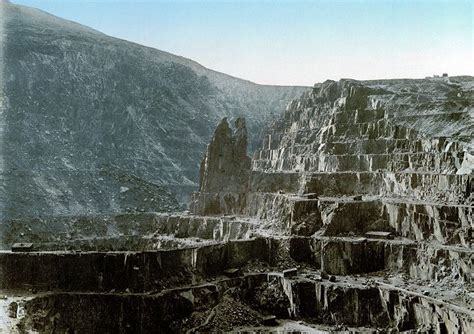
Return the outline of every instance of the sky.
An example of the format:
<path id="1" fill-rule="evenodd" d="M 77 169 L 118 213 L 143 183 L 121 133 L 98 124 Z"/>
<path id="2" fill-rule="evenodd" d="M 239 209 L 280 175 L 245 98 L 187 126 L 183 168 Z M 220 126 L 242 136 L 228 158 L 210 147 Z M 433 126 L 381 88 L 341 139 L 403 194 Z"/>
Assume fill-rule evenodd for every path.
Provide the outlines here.
<path id="1" fill-rule="evenodd" d="M 446 72 L 450 75 L 474 75 L 474 1 L 468 0 L 423 1 L 403 0 L 346 0 L 318 1 L 264 0 L 218 1 L 178 0 L 172 1 L 154 0 L 142 1 L 124 0 L 120 1 L 106 0 L 11 0 L 15 3 L 35 7 L 56 15 L 94 28 L 109 35 L 152 47 L 192 59 L 209 68 L 262 84 L 291 85 L 309 85 L 329 79 L 337 80 L 341 78 L 368 79 L 399 78 L 420 78 Z"/>

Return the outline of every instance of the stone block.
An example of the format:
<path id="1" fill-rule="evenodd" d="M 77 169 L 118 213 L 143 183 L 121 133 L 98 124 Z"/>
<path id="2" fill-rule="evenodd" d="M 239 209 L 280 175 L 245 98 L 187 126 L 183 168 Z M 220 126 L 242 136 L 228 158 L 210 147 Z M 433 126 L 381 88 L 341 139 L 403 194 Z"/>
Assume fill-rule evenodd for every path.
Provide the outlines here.
<path id="1" fill-rule="evenodd" d="M 298 272 L 297 268 L 292 268 L 290 269 L 284 270 L 283 272 L 283 276 L 286 277 L 293 277 L 297 276 Z"/>
<path id="2" fill-rule="evenodd" d="M 237 277 L 241 275 L 242 273 L 240 268 L 231 268 L 224 271 L 224 274 L 229 277 Z"/>
<path id="3" fill-rule="evenodd" d="M 277 324 L 276 316 L 272 315 L 267 316 L 263 317 L 262 321 L 264 326 L 276 326 Z"/>
<path id="4" fill-rule="evenodd" d="M 380 239 L 393 239 L 393 235 L 391 232 L 379 231 L 370 231 L 365 234 L 367 238 Z"/>
<path id="5" fill-rule="evenodd" d="M 17 243 L 13 244 L 11 249 L 13 253 L 14 252 L 31 252 L 33 249 L 33 243 Z"/>

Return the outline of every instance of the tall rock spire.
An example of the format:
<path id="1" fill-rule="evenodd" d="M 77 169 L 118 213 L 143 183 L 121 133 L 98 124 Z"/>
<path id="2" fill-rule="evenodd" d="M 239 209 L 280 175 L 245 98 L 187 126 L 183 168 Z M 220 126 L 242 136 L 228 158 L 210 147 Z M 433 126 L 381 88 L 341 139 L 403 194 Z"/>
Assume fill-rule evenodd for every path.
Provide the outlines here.
<path id="1" fill-rule="evenodd" d="M 235 122 L 235 131 L 233 132 L 229 126 L 226 118 L 224 118 L 217 127 L 203 159 L 201 163 L 200 178 L 200 192 L 208 193 L 231 192 L 245 192 L 247 189 L 251 162 L 247 154 L 247 132 L 244 118 L 238 118 Z"/>

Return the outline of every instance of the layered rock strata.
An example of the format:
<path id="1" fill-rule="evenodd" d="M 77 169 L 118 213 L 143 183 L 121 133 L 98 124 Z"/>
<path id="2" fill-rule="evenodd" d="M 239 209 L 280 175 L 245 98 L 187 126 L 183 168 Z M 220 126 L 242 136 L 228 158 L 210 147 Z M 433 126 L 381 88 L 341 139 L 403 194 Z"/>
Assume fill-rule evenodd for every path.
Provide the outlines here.
<path id="1" fill-rule="evenodd" d="M 132 214 L 88 221 L 70 220 L 57 239 L 33 228 L 22 231 L 23 237 L 10 236 L 11 241 L 35 241 L 39 251 L 26 253 L 0 252 L 0 277 L 6 297 L 0 301 L 0 306 L 8 311 L 12 304 L 19 310 L 10 321 L 11 328 L 44 332 L 96 332 L 111 331 L 121 333 L 178 332 L 269 331 L 282 328 L 304 331 L 367 333 L 384 332 L 469 333 L 474 331 L 473 242 L 472 136 L 473 78 L 460 77 L 428 80 L 393 80 L 370 82 L 347 80 L 324 82 L 291 103 L 281 118 L 275 121 L 261 147 L 249 162 L 246 153 L 246 134 L 244 121 L 239 119 L 233 131 L 223 119 L 202 159 L 200 191 L 194 195 L 189 214 Z M 91 225 L 102 229 L 97 239 Z"/>
<path id="2" fill-rule="evenodd" d="M 305 248 L 300 245 L 298 259 L 318 263 L 321 269 L 336 274 L 348 275 L 358 273 L 384 271 L 407 275 L 413 279 L 428 282 L 442 282 L 440 289 L 451 289 L 454 284 L 459 295 L 467 294 L 472 304 L 474 206 L 473 183 L 474 124 L 471 117 L 474 110 L 472 78 L 460 77 L 440 80 L 400 80 L 369 82 L 359 82 L 351 80 L 326 81 L 290 104 L 282 118 L 274 123 L 261 148 L 254 153 L 248 191 L 244 196 L 240 193 L 228 193 L 201 194 L 201 201 L 220 203 L 219 214 L 234 214 L 255 217 L 261 221 L 261 233 L 284 236 L 311 236 L 315 239 Z M 372 231 L 384 232 L 395 240 L 371 242 L 364 237 Z M 207 213 L 202 204 L 191 208 L 195 214 Z M 382 265 L 385 259 L 391 259 L 398 265 Z M 411 261 L 402 261 L 406 255 Z"/>

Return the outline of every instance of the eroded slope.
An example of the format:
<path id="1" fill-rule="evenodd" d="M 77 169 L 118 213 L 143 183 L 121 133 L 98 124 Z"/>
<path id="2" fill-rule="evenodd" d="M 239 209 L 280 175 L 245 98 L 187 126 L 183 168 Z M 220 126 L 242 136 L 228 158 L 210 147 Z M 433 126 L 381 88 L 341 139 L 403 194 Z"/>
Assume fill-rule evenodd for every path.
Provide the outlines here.
<path id="1" fill-rule="evenodd" d="M 246 116 L 252 131 L 252 144 L 258 140 L 260 127 L 273 113 L 280 112 L 290 100 L 306 89 L 301 87 L 276 87 L 259 85 L 212 71 L 188 59 L 111 37 L 81 25 L 61 19 L 35 9 L 2 2 L 4 33 L 4 94 L 7 99 L 2 138 L 3 182 L 0 186 L 3 218 L 12 218 L 66 215 L 87 215 L 133 211 L 159 211 L 174 208 L 174 201 L 166 190 L 175 192 L 180 199 L 197 187 L 200 155 L 212 134 L 212 130 L 222 117 Z M 148 205 L 143 206 L 129 200 L 122 187 L 140 189 L 140 185 L 155 189 L 152 197 L 161 199 L 150 204 L 150 194 L 135 192 L 134 196 L 148 200 Z M 137 181 L 132 185 L 123 183 L 114 176 L 118 173 Z"/>

